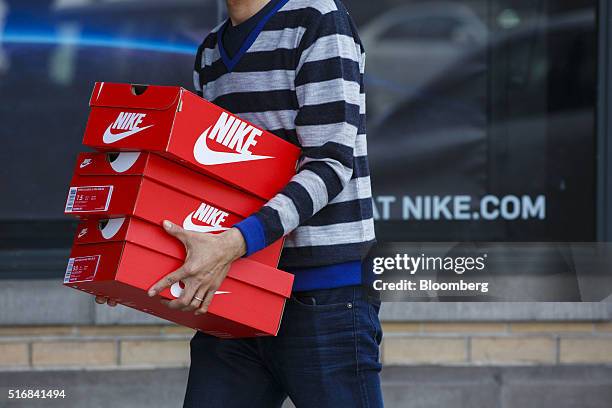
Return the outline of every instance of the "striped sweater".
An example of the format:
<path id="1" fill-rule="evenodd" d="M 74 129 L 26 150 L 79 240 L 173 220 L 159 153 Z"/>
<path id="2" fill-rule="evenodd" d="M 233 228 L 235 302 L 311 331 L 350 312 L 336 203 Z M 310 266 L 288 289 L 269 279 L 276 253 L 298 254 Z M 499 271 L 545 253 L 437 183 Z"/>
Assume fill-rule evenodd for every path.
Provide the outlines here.
<path id="1" fill-rule="evenodd" d="M 354 25 L 344 6 L 338 0 L 280 0 L 271 11 L 260 20 L 238 52 L 231 59 L 223 49 L 222 36 L 229 19 L 213 29 L 200 46 L 196 57 L 194 79 L 196 90 L 200 95 L 218 105 L 300 147 L 302 151 L 297 173 L 286 186 L 260 210 L 237 225 L 244 236 L 248 255 L 286 235 L 285 243 L 279 267 L 295 274 L 294 290 L 306 290 L 358 284 L 360 280 L 360 261 L 375 240 L 373 223 L 370 181 L 366 147 L 364 73 L 365 54 Z"/>

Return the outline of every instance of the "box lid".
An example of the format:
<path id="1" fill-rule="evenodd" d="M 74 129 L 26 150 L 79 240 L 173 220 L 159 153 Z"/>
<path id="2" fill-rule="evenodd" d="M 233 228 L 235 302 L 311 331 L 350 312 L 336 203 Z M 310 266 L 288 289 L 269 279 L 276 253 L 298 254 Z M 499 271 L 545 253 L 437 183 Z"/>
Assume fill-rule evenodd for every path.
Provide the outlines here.
<path id="1" fill-rule="evenodd" d="M 90 106 L 107 107 L 135 108 L 140 109 L 163 110 L 168 109 L 177 103 L 184 88 L 173 86 L 154 86 L 134 84 L 103 82 L 96 82 L 92 94 L 90 101 Z"/>
<path id="2" fill-rule="evenodd" d="M 242 258 L 232 263 L 230 271 L 231 277 L 233 278 L 277 294 L 287 298 L 291 296 L 292 287 L 294 278 L 293 274 L 247 259 Z"/>
<path id="3" fill-rule="evenodd" d="M 74 173 L 81 176 L 133 175 L 146 177 L 164 185 L 169 188 L 208 202 L 214 203 L 218 207 L 239 215 L 245 218 L 258 210 L 265 204 L 263 200 L 251 194 L 225 184 L 218 180 L 197 172 L 151 152 L 139 152 L 89 152 L 79 153 Z"/>
<path id="4" fill-rule="evenodd" d="M 291 294 L 294 275 L 261 263 L 245 258 L 241 258 L 233 262 L 228 276 L 232 278 L 282 296 L 288 298 Z M 129 217 L 100 220 L 90 220 L 80 223 L 76 233 L 74 241 L 74 245 L 126 241 L 139 246 L 146 242 L 134 242 L 128 231 L 134 222 L 146 227 L 148 223 Z M 168 256 L 175 257 L 176 253 L 180 252 L 181 243 L 168 235 L 166 239 L 157 243 L 154 249 L 152 241 L 146 243 L 149 250 L 166 254 Z M 167 250 L 160 250 L 162 245 Z M 143 234 L 138 235 L 142 240 Z"/>
<path id="5" fill-rule="evenodd" d="M 74 239 L 74 244 L 87 244 L 112 241 L 113 242 L 126 240 L 130 222 L 133 220 L 129 217 L 119 217 L 121 218 L 96 219 L 92 219 L 81 221 L 77 228 Z"/>
<path id="6" fill-rule="evenodd" d="M 73 174 L 84 175 L 143 175 L 143 174 L 148 157 L 148 153 L 136 151 L 132 152 L 83 152 L 78 154 L 77 159 L 77 164 Z"/>

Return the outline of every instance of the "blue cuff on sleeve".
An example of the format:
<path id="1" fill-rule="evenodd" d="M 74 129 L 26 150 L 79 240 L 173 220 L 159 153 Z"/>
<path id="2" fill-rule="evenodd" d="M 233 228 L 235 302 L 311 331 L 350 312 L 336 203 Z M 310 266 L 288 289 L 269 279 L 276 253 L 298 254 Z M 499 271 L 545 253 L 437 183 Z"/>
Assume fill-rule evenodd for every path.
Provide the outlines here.
<path id="1" fill-rule="evenodd" d="M 263 226 L 259 219 L 254 215 L 252 215 L 234 225 L 242 234 L 246 244 L 246 252 L 245 256 L 249 256 L 258 251 L 266 247 L 265 236 Z"/>

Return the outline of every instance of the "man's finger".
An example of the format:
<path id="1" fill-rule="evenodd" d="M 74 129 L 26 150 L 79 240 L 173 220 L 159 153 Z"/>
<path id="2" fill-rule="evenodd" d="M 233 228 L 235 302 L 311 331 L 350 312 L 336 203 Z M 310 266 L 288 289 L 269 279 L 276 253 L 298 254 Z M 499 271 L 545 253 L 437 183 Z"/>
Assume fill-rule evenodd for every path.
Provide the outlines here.
<path id="1" fill-rule="evenodd" d="M 115 300 L 109 299 L 107 301 L 107 305 L 113 307 L 117 305 L 117 302 Z"/>
<path id="2" fill-rule="evenodd" d="M 179 226 L 173 223 L 168 220 L 164 220 L 163 223 L 163 227 L 167 233 L 168 233 L 178 239 L 184 244 L 186 244 L 187 232 L 188 231 Z"/>
<path id="3" fill-rule="evenodd" d="M 216 290 L 216 288 L 214 288 L 210 287 L 204 298 L 204 300 L 195 312 L 195 315 L 200 315 L 206 313 L 215 294 Z"/>
<path id="4" fill-rule="evenodd" d="M 198 288 L 195 293 L 191 302 L 188 306 L 181 309 L 183 311 L 191 311 L 195 310 L 199 308 L 203 302 L 206 294 L 207 292 L 208 285 L 206 283 L 202 283 Z"/>
<path id="5" fill-rule="evenodd" d="M 173 272 L 167 275 L 159 281 L 152 286 L 148 291 L 148 296 L 152 297 L 156 295 L 162 291 L 162 290 L 171 286 L 175 283 L 180 281 L 189 276 L 189 275 L 185 269 L 185 264 Z"/>

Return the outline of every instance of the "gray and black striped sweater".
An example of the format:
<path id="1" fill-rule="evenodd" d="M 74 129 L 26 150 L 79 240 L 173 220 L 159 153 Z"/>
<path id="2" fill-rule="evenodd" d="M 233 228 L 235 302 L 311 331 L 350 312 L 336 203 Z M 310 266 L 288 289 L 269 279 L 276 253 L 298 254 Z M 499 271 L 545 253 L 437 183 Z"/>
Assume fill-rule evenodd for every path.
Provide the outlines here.
<path id="1" fill-rule="evenodd" d="M 353 22 L 343 4 L 334 0 L 281 0 L 254 28 L 238 52 L 231 59 L 225 51 L 221 39 L 228 20 L 211 31 L 197 51 L 194 79 L 196 89 L 201 96 L 249 121 L 301 147 L 302 153 L 297 173 L 287 185 L 258 212 L 236 225 L 244 235 L 249 255 L 286 235 L 286 239 L 279 268 L 295 273 L 294 291 L 337 287 L 358 284 L 361 280 L 360 261 L 375 240 L 372 212 L 370 179 L 366 144 L 364 74 L 365 54 Z"/>

